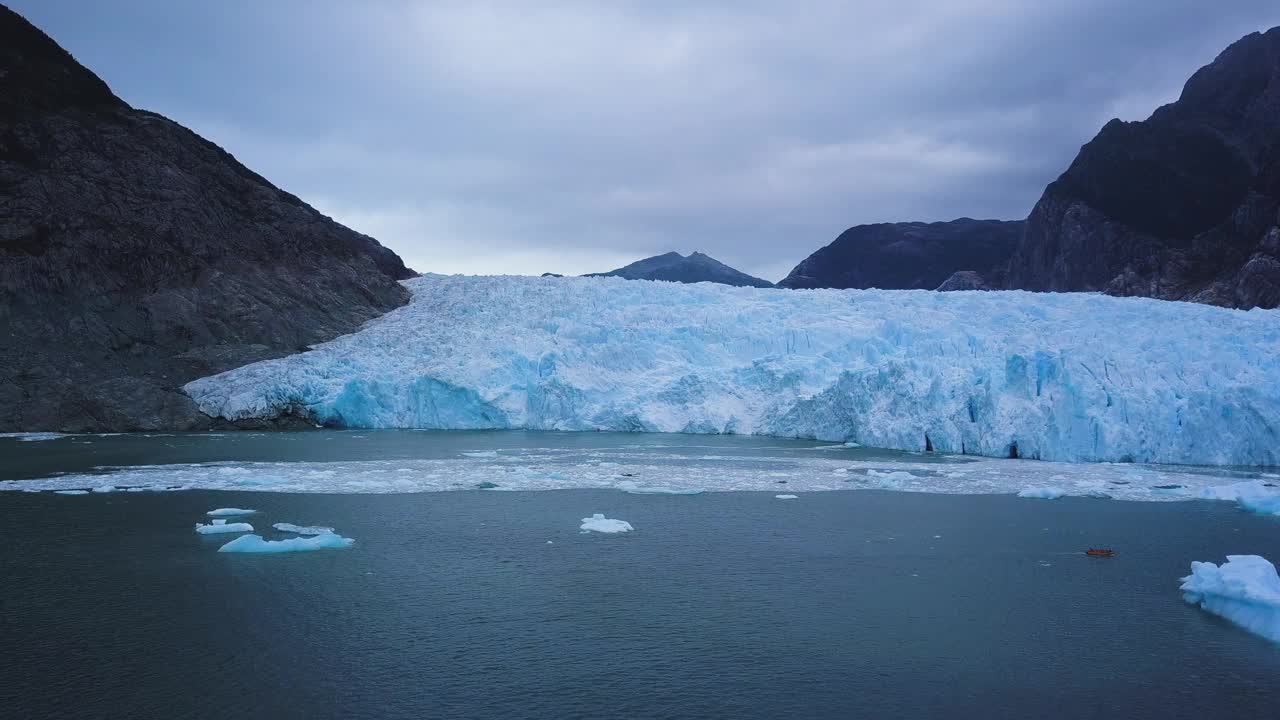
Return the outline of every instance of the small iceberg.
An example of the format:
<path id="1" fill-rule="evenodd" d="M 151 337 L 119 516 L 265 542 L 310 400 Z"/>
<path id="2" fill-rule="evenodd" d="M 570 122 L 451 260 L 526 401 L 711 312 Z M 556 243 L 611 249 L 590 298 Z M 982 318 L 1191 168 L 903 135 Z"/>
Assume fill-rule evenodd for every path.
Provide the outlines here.
<path id="1" fill-rule="evenodd" d="M 788 500 L 797 499 L 799 496 L 792 494 L 779 494 L 774 496 L 777 499 L 784 500 Z"/>
<path id="2" fill-rule="evenodd" d="M 702 489 L 680 488 L 665 486 L 652 486 L 648 487 L 630 486 L 620 486 L 623 491 L 629 494 L 646 495 L 698 495 L 704 492 Z"/>
<path id="3" fill-rule="evenodd" d="M 289 523 L 275 523 L 272 527 L 278 531 L 283 532 L 307 536 L 321 535 L 334 532 L 334 528 L 319 526 L 301 526 Z"/>
<path id="4" fill-rule="evenodd" d="M 219 508 L 206 512 L 209 517 L 229 517 L 254 514 L 258 511 L 252 509 L 227 508 Z"/>
<path id="5" fill-rule="evenodd" d="M 62 495 L 85 495 L 89 494 L 89 490 L 77 489 L 72 489 L 70 490 L 60 490 L 54 491 L 55 494 Z"/>
<path id="6" fill-rule="evenodd" d="M 1185 601 L 1224 618 L 1249 631 L 1280 643 L 1280 577 L 1272 563 L 1258 555 L 1229 555 L 1226 562 L 1219 566 L 1209 562 L 1191 562 L 1191 575 L 1183 578 L 1181 588 Z"/>
<path id="7" fill-rule="evenodd" d="M 1032 487 L 1024 489 L 1017 493 L 1017 497 L 1026 498 L 1047 499 L 1049 500 L 1061 498 L 1067 494 L 1066 491 L 1058 487 Z"/>
<path id="8" fill-rule="evenodd" d="M 94 487 L 91 492 L 98 493 L 109 493 L 114 492 L 118 489 L 113 485 L 108 485 L 110 484 Z"/>
<path id="9" fill-rule="evenodd" d="M 1280 494 L 1261 480 L 1252 480 L 1231 484 L 1204 488 L 1198 495 L 1199 499 L 1222 500 L 1235 500 L 1241 508 L 1254 513 L 1268 515 L 1280 515 Z"/>
<path id="10" fill-rule="evenodd" d="M 616 533 L 627 532 L 634 530 L 633 526 L 629 523 L 623 520 L 606 518 L 603 514 L 597 513 L 588 518 L 583 518 L 580 528 L 583 532 Z"/>
<path id="11" fill-rule="evenodd" d="M 916 476 L 911 473 L 899 470 L 886 473 L 872 469 L 868 471 L 868 476 L 874 480 L 877 486 L 883 489 L 895 490 L 899 490 L 903 489 L 905 483 L 915 480 Z"/>
<path id="12" fill-rule="evenodd" d="M 228 523 L 224 520 L 214 520 L 212 524 L 195 523 L 195 532 L 203 535 L 216 534 L 248 532 L 254 532 L 253 526 L 248 523 Z"/>
<path id="13" fill-rule="evenodd" d="M 267 541 L 261 536 L 254 534 L 242 536 L 220 547 L 218 552 L 233 553 L 271 554 L 315 551 L 325 549 L 351 548 L 355 541 L 333 533 L 323 533 L 310 537 L 299 537 L 276 541 Z"/>

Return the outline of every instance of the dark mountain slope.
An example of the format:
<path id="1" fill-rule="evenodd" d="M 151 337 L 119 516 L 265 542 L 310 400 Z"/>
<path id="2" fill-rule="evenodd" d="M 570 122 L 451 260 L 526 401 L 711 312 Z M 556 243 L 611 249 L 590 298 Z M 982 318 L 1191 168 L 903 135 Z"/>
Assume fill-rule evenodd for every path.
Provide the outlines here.
<path id="1" fill-rule="evenodd" d="M 372 239 L 341 226 L 248 169 L 223 150 L 163 116 L 131 108 L 47 36 L 8 8 L 0 6 L 0 430 L 119 430 L 204 427 L 210 423 L 177 388 L 189 380 L 257 360 L 287 354 L 353 330 L 363 322 L 407 301 L 407 293 L 396 281 L 412 275 L 396 255 Z"/>
<path id="2" fill-rule="evenodd" d="M 1064 174 L 1048 186 L 1027 221 L 1026 232 L 1010 262 L 1007 286 L 1035 290 L 1090 291 L 1186 300 L 1241 307 L 1275 307 L 1280 301 L 1280 261 L 1277 254 L 1280 186 L 1280 28 L 1243 37 L 1188 80 L 1179 99 L 1140 122 L 1110 121 L 1081 151 Z"/>
<path id="3" fill-rule="evenodd" d="M 998 274 L 994 269 L 1007 261 L 1020 236 L 1023 223 L 1018 221 L 978 220 L 963 218 L 947 222 L 923 223 L 918 222 L 886 223 L 854 226 L 845 231 L 830 244 L 816 251 L 797 266 L 778 286 L 792 288 L 841 288 L 936 289 L 955 273 L 961 271 L 975 271 L 988 281 Z"/>
<path id="4" fill-rule="evenodd" d="M 772 283 L 743 273 L 704 254 L 696 251 L 686 257 L 674 252 L 643 259 L 606 273 L 592 273 L 587 277 L 612 276 L 634 279 L 661 280 L 686 283 L 709 282 L 738 286 L 773 287 Z"/>

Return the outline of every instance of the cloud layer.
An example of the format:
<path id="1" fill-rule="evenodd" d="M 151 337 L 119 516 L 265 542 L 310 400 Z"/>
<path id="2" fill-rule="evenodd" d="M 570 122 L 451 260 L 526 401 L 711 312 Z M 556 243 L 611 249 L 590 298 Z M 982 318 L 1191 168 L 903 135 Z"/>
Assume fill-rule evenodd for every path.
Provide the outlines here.
<path id="1" fill-rule="evenodd" d="M 1209 3 L 1198 0 L 1099 1 L 937 0 L 849 3 L 817 1 L 790 9 L 773 2 L 406 2 L 350 3 L 327 0 L 190 4 L 140 0 L 90 4 L 68 0 L 21 0 L 12 6 L 42 27 L 132 103 L 170 116 L 222 145 L 252 168 L 341 221 L 376 237 L 421 271 L 524 274 L 602 271 L 657 252 L 702 250 L 744 271 L 774 280 L 849 225 L 881 221 L 1024 217 L 1043 189 L 1108 118 L 1143 119 L 1158 105 L 1175 99 L 1186 77 L 1241 35 L 1280 23 L 1280 9 L 1268 0 Z"/>

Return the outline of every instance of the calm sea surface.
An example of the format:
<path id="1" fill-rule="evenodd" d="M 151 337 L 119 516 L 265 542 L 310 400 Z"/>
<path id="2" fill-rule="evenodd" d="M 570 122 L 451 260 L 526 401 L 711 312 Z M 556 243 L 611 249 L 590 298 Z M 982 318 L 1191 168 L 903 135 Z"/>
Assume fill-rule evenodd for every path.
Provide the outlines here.
<path id="1" fill-rule="evenodd" d="M 768 492 L 712 492 L 682 497 L 581 489 L 534 492 L 459 491 L 380 495 L 209 491 L 89 494 L 0 492 L 0 718 L 363 718 L 618 717 L 1275 718 L 1280 709 L 1280 647 L 1181 602 L 1178 581 L 1193 559 L 1221 562 L 1226 554 L 1252 553 L 1280 559 L 1280 519 L 1245 514 L 1226 502 L 1144 503 L 1075 498 L 1036 502 L 1007 495 L 939 495 L 871 490 L 803 493 L 785 502 Z M 0 478 L 26 478 L 105 465 L 243 460 L 362 460 L 410 453 L 395 436 L 362 444 L 302 435 L 239 436 L 219 449 L 198 440 L 130 437 L 82 446 L 72 439 L 0 446 Z M 326 525 L 357 541 L 352 549 L 263 556 L 216 553 L 231 536 L 199 536 L 191 530 L 207 510 L 225 505 L 258 509 L 248 520 L 270 539 L 272 522 Z M 596 512 L 631 522 L 636 531 L 619 535 L 579 534 L 579 520 Z M 495 444 L 555 441 L 544 434 L 489 433 Z M 806 444 L 759 440 L 759 453 L 803 452 Z M 1081 555 L 1088 545 L 1114 546 L 1118 556 L 1100 561 Z M 595 442 L 590 436 L 562 435 L 566 443 Z"/>

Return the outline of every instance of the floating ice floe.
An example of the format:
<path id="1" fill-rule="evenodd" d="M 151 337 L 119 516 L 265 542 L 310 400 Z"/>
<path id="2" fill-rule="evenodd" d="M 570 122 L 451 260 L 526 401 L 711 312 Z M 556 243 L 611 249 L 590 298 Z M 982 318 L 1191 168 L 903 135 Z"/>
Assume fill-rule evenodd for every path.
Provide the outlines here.
<path id="1" fill-rule="evenodd" d="M 666 492 L 673 489 L 690 492 L 767 491 L 807 492 L 877 488 L 901 491 L 952 494 L 1014 494 L 1029 488 L 1056 488 L 1071 496 L 1104 494 L 1121 501 L 1185 501 L 1199 499 L 1235 499 L 1246 494 L 1251 507 L 1258 508 L 1280 489 L 1270 487 L 1257 473 L 1228 468 L 1202 468 L 1100 463 L 1065 463 L 940 455 L 920 459 L 891 451 L 883 457 L 839 457 L 837 452 L 789 453 L 770 456 L 749 448 L 740 455 L 728 450 L 713 456 L 695 457 L 658 448 L 629 446 L 593 451 L 589 458 L 573 448 L 530 448 L 504 451 L 498 458 L 391 459 L 332 462 L 226 462 L 106 468 L 99 472 L 0 482 L 0 491 L 27 490 L 56 491 L 83 490 L 104 484 L 157 491 L 184 489 L 268 492 L 380 494 L 467 490 L 479 487 L 509 491 L 587 489 Z M 240 483 L 245 477 L 279 477 L 280 483 L 247 486 Z"/>
<path id="2" fill-rule="evenodd" d="M 580 529 L 585 532 L 592 532 L 607 533 L 611 534 L 632 531 L 634 528 L 630 523 L 622 520 L 606 518 L 603 514 L 597 513 L 588 518 L 583 518 Z"/>
<path id="3" fill-rule="evenodd" d="M 49 432 L 19 432 L 17 433 L 0 433 L 0 438 L 12 438 L 24 442 L 47 441 L 71 436 L 65 433 Z"/>
<path id="4" fill-rule="evenodd" d="M 211 517 L 229 517 L 254 514 L 258 511 L 254 509 L 228 508 L 218 508 L 205 513 Z"/>
<path id="5" fill-rule="evenodd" d="M 117 488 L 113 485 L 107 484 L 108 485 L 103 485 L 92 488 L 92 492 L 97 493 L 109 493 L 116 492 Z"/>
<path id="6" fill-rule="evenodd" d="M 876 486 L 883 489 L 900 490 L 904 489 L 904 484 L 916 480 L 916 476 L 906 471 L 900 471 L 882 472 L 874 470 L 869 470 L 867 474 Z"/>
<path id="7" fill-rule="evenodd" d="M 311 537 L 299 537 L 269 542 L 259 535 L 246 535 L 231 541 L 219 548 L 218 552 L 267 554 L 315 551 L 325 549 L 351 548 L 355 541 L 341 536 L 335 533 L 322 533 Z"/>
<path id="8" fill-rule="evenodd" d="M 687 488 L 682 488 L 666 486 L 640 486 L 633 483 L 619 483 L 618 488 L 629 494 L 644 495 L 679 495 L 686 496 L 703 494 L 703 489 Z"/>
<path id="9" fill-rule="evenodd" d="M 333 528 L 320 526 L 301 526 L 289 523 L 276 523 L 272 525 L 277 531 L 298 534 L 298 535 L 311 536 L 335 532 Z"/>
<path id="10" fill-rule="evenodd" d="M 472 458 L 492 458 L 497 457 L 497 451 L 466 451 L 461 453 L 464 456 Z"/>
<path id="11" fill-rule="evenodd" d="M 253 526 L 248 523 L 228 523 L 224 520 L 220 522 L 215 519 L 212 524 L 195 523 L 195 531 L 200 534 L 222 534 L 229 533 L 254 532 Z"/>
<path id="12" fill-rule="evenodd" d="M 85 495 L 90 494 L 90 491 L 81 489 L 69 489 L 65 490 L 56 490 L 54 494 L 63 495 Z"/>
<path id="13" fill-rule="evenodd" d="M 1067 495 L 1066 491 L 1058 487 L 1030 487 L 1022 490 L 1017 493 L 1018 497 L 1026 498 L 1047 499 L 1057 499 Z"/>
<path id="14" fill-rule="evenodd" d="M 1197 495 L 1200 499 L 1223 500 L 1231 500 L 1237 502 L 1241 508 L 1259 514 L 1280 515 L 1280 489 L 1271 486 L 1260 480 L 1252 480 L 1227 485 L 1204 488 Z"/>
<path id="15" fill-rule="evenodd" d="M 776 499 L 787 500 L 797 499 L 799 496 L 792 494 L 779 494 L 774 496 Z"/>
<path id="16" fill-rule="evenodd" d="M 240 367 L 183 386 L 204 413 L 230 419 L 273 417 L 301 406 L 320 424 L 367 428 L 602 430 L 770 435 L 855 443 L 863 446 L 1053 460 L 1252 466 L 1280 465 L 1275 429 L 1280 407 L 1280 310 L 1241 311 L 1198 304 L 1078 293 L 785 290 L 595 278 L 476 277 L 427 275 L 404 281 L 412 296 L 410 303 L 310 351 Z"/>
<path id="17" fill-rule="evenodd" d="M 1280 577 L 1272 563 L 1258 555 L 1228 555 L 1227 562 L 1219 566 L 1209 562 L 1191 562 L 1191 575 L 1183 578 L 1181 587 L 1185 601 L 1224 618 L 1245 629 L 1274 641 L 1280 642 Z"/>

